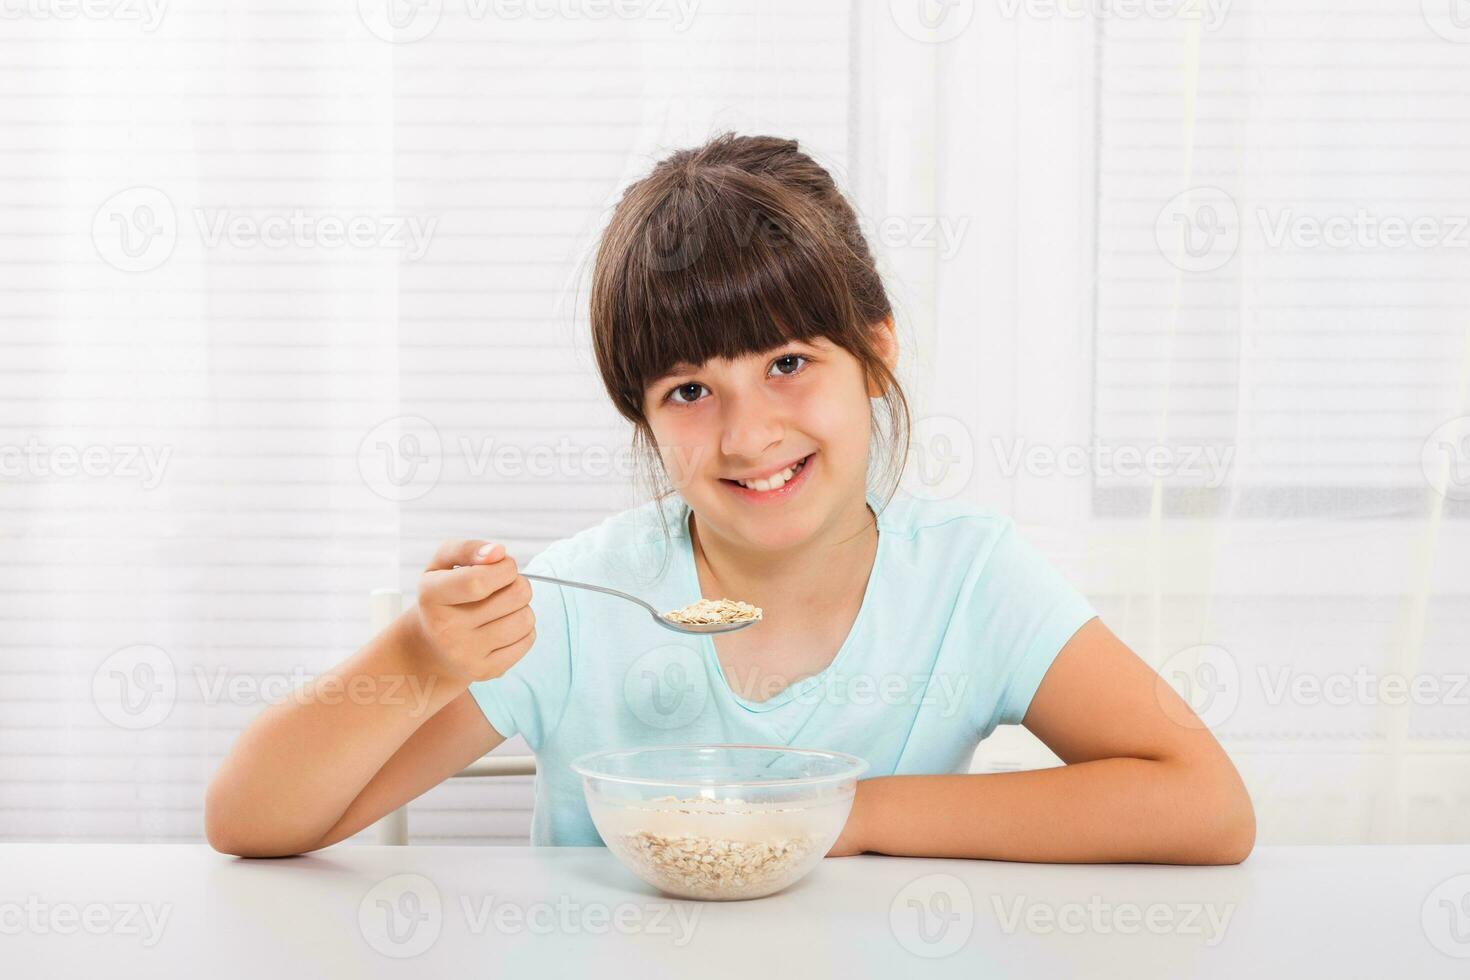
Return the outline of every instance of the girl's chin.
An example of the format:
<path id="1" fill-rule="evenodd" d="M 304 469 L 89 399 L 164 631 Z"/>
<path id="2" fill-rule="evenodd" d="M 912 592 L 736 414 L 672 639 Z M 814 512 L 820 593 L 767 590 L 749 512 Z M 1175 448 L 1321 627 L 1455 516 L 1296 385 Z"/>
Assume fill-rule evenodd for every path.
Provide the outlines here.
<path id="1" fill-rule="evenodd" d="M 710 509 L 706 511 L 719 524 L 724 537 L 742 541 L 746 547 L 760 551 L 779 552 L 798 548 L 810 542 L 822 523 L 819 507 L 814 508 L 811 500 L 805 501 L 800 505 L 772 507 L 754 507 L 730 501 L 726 495 L 716 493 L 713 500 L 705 501 Z"/>

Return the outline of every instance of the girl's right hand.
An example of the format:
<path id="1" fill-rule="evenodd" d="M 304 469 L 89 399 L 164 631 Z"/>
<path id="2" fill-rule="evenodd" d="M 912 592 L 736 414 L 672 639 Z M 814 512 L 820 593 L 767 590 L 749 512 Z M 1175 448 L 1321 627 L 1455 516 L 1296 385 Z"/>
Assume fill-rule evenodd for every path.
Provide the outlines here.
<path id="1" fill-rule="evenodd" d="M 519 574 L 515 560 L 506 555 L 503 545 L 476 540 L 443 542 L 420 578 L 415 614 L 425 649 L 432 658 L 435 671 L 464 683 L 499 677 L 530 649 L 535 639 L 535 616 L 530 604 L 532 592 L 529 580 Z"/>

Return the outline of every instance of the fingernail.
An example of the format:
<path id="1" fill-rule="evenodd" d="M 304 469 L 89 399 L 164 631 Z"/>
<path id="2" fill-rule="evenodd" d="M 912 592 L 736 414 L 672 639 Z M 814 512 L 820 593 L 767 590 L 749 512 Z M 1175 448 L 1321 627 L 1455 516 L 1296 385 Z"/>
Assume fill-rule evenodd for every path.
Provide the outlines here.
<path id="1" fill-rule="evenodd" d="M 476 551 L 475 556 L 477 558 L 482 559 L 489 556 L 489 555 L 496 546 L 495 544 L 484 544 Z"/>

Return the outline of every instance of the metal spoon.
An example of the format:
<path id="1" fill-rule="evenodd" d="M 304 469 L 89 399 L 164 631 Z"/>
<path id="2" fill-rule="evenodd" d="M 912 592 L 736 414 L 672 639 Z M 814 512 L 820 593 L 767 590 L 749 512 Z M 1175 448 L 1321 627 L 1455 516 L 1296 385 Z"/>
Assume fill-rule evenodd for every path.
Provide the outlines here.
<path id="1" fill-rule="evenodd" d="M 719 634 L 737 631 L 759 622 L 759 618 L 732 623 L 692 624 L 679 623 L 668 619 L 650 604 L 632 595 L 614 589 L 541 575 L 521 572 L 523 578 L 610 594 L 637 604 L 645 608 L 659 625 L 674 632 L 699 635 Z"/>
<path id="2" fill-rule="evenodd" d="M 760 619 L 754 619 L 730 623 L 694 624 L 679 623 L 668 619 L 650 604 L 632 595 L 614 589 L 541 575 L 526 573 L 521 573 L 525 578 L 540 581 L 610 594 L 635 603 L 645 608 L 659 625 L 672 631 L 687 634 L 718 634 L 738 631 L 756 623 Z"/>

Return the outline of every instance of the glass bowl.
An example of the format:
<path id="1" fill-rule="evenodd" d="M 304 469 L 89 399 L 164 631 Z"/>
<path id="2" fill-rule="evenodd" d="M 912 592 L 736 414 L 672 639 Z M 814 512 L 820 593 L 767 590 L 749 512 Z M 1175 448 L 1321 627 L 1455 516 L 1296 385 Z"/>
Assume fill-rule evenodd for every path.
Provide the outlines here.
<path id="1" fill-rule="evenodd" d="M 857 778 L 869 768 L 864 760 L 844 753 L 766 745 L 717 745 L 650 746 L 589 753 L 574 760 L 570 767 L 582 777 L 585 797 L 593 822 L 610 851 L 635 874 L 664 893 L 677 897 L 710 900 L 752 899 L 773 894 L 794 883 L 818 865 L 842 831 L 851 808 Z"/>

